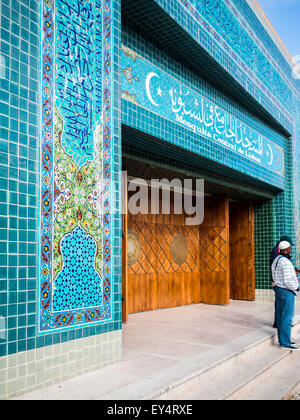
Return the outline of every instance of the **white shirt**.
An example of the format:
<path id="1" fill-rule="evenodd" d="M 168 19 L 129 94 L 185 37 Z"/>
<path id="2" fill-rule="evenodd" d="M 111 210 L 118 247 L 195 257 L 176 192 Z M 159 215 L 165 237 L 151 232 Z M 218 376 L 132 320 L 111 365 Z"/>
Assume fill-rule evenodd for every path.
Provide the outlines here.
<path id="1" fill-rule="evenodd" d="M 297 294 L 297 289 L 299 288 L 299 284 L 295 269 L 291 261 L 287 258 L 279 255 L 274 261 L 272 265 L 272 277 L 276 285 L 276 286 L 290 290 Z"/>

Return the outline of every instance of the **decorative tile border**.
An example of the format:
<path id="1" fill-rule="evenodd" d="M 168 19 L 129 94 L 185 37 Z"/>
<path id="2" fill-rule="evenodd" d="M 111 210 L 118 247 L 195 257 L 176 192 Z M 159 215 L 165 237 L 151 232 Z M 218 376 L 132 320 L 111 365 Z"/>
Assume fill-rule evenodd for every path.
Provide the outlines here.
<path id="1" fill-rule="evenodd" d="M 82 5 L 74 0 L 44 0 L 42 4 L 42 73 L 41 78 L 42 102 L 40 164 L 40 196 L 39 317 L 38 333 L 45 333 L 77 327 L 90 326 L 100 322 L 112 320 L 112 289 L 111 202 L 112 180 L 111 168 L 112 148 L 112 64 L 112 7 L 111 0 L 91 0 Z"/>

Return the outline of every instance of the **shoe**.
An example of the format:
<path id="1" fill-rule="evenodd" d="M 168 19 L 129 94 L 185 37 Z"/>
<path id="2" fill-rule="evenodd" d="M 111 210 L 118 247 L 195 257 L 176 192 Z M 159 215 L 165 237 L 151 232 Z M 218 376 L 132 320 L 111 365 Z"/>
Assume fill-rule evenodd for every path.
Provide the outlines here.
<path id="1" fill-rule="evenodd" d="M 276 324 L 274 322 L 273 327 L 275 329 L 277 329 L 278 328 Z"/>
<path id="2" fill-rule="evenodd" d="M 298 351 L 299 349 L 298 347 L 294 345 L 289 345 L 291 346 L 280 346 L 280 348 L 285 348 L 289 349 L 293 351 Z"/>

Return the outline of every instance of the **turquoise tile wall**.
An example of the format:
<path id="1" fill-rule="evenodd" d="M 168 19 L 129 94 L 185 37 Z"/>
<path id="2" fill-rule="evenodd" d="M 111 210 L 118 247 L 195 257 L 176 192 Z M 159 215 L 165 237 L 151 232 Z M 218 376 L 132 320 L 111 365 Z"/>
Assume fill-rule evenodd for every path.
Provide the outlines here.
<path id="1" fill-rule="evenodd" d="M 230 152 L 214 145 L 194 134 L 126 100 L 122 100 L 122 123 L 154 137 L 168 141 L 172 144 L 193 152 L 245 174 L 283 190 L 274 200 L 256 206 L 256 227 L 255 231 L 256 241 L 256 289 L 270 289 L 271 285 L 269 277 L 269 265 L 268 261 L 270 251 L 280 236 L 286 234 L 292 237 L 296 244 L 296 231 L 295 224 L 296 220 L 295 207 L 296 199 L 294 181 L 294 140 L 284 136 L 260 120 L 245 109 L 215 89 L 208 83 L 201 79 L 187 66 L 184 60 L 163 51 L 156 46 L 154 41 L 137 29 L 123 25 L 122 32 L 122 43 L 162 69 L 214 102 L 218 104 L 241 120 L 259 131 L 285 149 L 285 177 L 283 178 L 253 164 L 242 158 L 237 157 Z"/>
<path id="2" fill-rule="evenodd" d="M 114 233 L 113 242 L 114 288 L 114 317 L 112 323 L 41 336 L 37 336 L 37 276 L 38 204 L 37 200 L 38 188 L 38 151 L 39 97 L 40 5 L 39 0 L 1 0 L 0 13 L 0 357 L 11 354 L 93 335 L 121 329 L 121 218 L 118 211 L 114 211 L 113 218 Z M 120 192 L 121 151 L 119 81 L 119 56 L 118 51 L 120 44 L 120 3 L 114 0 L 114 23 L 113 34 L 115 42 L 116 56 L 113 61 L 114 71 L 114 85 L 113 106 L 114 129 L 113 136 L 114 164 L 112 170 L 112 175 L 116 190 L 115 209 L 119 208 L 121 203 Z M 6 331 L 1 331 L 3 324 Z"/>
<path id="3" fill-rule="evenodd" d="M 4 320 L 6 330 L 4 334 L 0 329 L 0 357 L 6 355 L 92 335 L 99 334 L 121 328 L 121 218 L 117 211 L 114 217 L 114 323 L 41 336 L 36 335 L 37 317 L 37 225 L 38 127 L 39 115 L 38 102 L 39 58 L 40 40 L 39 35 L 40 5 L 38 0 L 1 0 L 0 13 L 0 324 Z M 266 254 L 272 244 L 282 233 L 291 234 L 296 240 L 295 217 L 295 200 L 293 174 L 296 151 L 294 136 L 292 141 L 255 118 L 251 114 L 198 77 L 187 67 L 182 59 L 173 57 L 156 47 L 140 33 L 136 33 L 123 27 L 122 42 L 182 81 L 190 83 L 197 91 L 223 106 L 226 110 L 251 125 L 286 149 L 286 175 L 285 179 L 237 158 L 219 148 L 212 149 L 209 142 L 200 142 L 188 133 L 133 105 L 120 100 L 118 93 L 120 83 L 119 54 L 115 57 L 114 93 L 114 156 L 113 179 L 116 185 L 116 209 L 121 206 L 120 183 L 121 157 L 120 130 L 121 122 L 157 137 L 165 139 L 174 144 L 181 138 L 181 146 L 195 152 L 284 190 L 276 199 L 256 207 L 257 267 L 257 288 L 268 288 L 267 277 L 268 268 Z M 121 9 L 118 1 L 114 1 L 115 20 L 113 29 L 116 49 L 121 46 Z M 176 14 L 180 24 L 190 22 L 182 12 Z M 251 14 L 243 0 L 240 4 L 245 18 Z M 285 66 L 276 49 L 272 53 L 280 65 Z M 269 48 L 273 48 L 265 33 L 261 34 Z M 173 0 L 167 2 L 159 1 L 167 8 L 173 4 Z M 213 44 L 205 38 L 209 49 L 213 50 Z M 278 117 L 282 124 L 286 123 L 284 117 Z M 297 104 L 299 113 L 299 106 L 292 98 L 292 108 Z M 270 106 L 266 100 L 265 107 Z"/>
<path id="4" fill-rule="evenodd" d="M 256 289 L 270 289 L 271 283 L 270 279 L 269 258 L 270 251 L 273 246 L 275 233 L 274 232 L 273 214 L 274 208 L 274 202 L 270 200 L 264 203 L 256 204 L 255 209 L 255 262 L 256 284 Z"/>
<path id="5" fill-rule="evenodd" d="M 296 177 L 295 175 L 296 180 L 297 198 L 297 219 L 298 223 L 297 230 L 298 254 L 298 260 L 300 260 L 300 147 L 296 147 L 295 157 L 294 158 L 296 162 L 295 165 Z M 298 102 L 297 107 L 297 118 L 295 140 L 296 144 L 299 145 L 300 143 L 300 102 Z"/>
<path id="6" fill-rule="evenodd" d="M 298 248 L 294 250 L 294 260 L 296 264 L 299 260 L 300 242 L 300 212 L 300 167 L 299 163 L 300 157 L 299 147 L 296 146 L 300 140 L 300 80 L 294 77 L 290 65 L 259 20 L 246 0 L 154 0 L 201 45 L 249 92 L 293 135 L 289 141 L 288 155 L 286 157 L 286 167 L 287 171 L 283 195 L 275 200 L 273 214 L 274 219 L 273 242 L 284 233 L 289 232 Z M 247 74 L 235 63 L 246 64 Z M 269 94 L 266 93 L 266 86 L 269 90 Z M 248 70 L 252 72 L 251 78 Z M 231 47 L 232 52 L 228 52 Z M 258 250 L 258 255 L 262 252 Z"/>
<path id="7" fill-rule="evenodd" d="M 293 133 L 293 117 L 296 107 L 296 101 L 300 101 L 300 82 L 294 80 L 289 65 L 245 0 L 154 0 L 169 14 L 202 46 L 249 92 L 289 130 Z"/>
<path id="8" fill-rule="evenodd" d="M 145 132 L 155 137 L 161 138 L 186 149 L 238 171 L 270 184 L 280 189 L 284 188 L 285 179 L 273 172 L 233 153 L 227 149 L 212 142 L 189 131 L 184 129 L 180 126 L 158 116 L 145 109 L 125 100 L 122 100 L 122 123 Z M 221 107 L 286 150 L 288 150 L 290 143 L 287 138 L 264 123 L 233 100 L 227 97 L 187 67 L 184 60 L 167 53 L 157 48 L 153 42 L 146 38 L 143 34 L 123 25 L 122 34 L 122 43 L 169 74 Z M 284 168 L 288 168 L 287 160 Z"/>
<path id="9" fill-rule="evenodd" d="M 0 197 L 1 202 L 0 229 L 1 247 L 0 254 L 0 314 L 3 318 L 7 329 L 5 341 L 0 339 L 0 356 L 24 350 L 33 346 L 35 339 L 36 304 L 37 218 L 37 175 L 38 119 L 37 97 L 38 93 L 39 27 L 39 4 L 35 1 L 25 2 L 5 0 L 1 2 L 1 43 L 0 116 L 1 155 L 0 160 Z"/>

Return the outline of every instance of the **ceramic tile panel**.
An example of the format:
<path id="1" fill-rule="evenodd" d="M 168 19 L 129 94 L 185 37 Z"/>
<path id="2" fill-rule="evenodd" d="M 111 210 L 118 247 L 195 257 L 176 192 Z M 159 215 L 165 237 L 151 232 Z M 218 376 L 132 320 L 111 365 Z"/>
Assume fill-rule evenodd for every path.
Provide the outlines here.
<path id="1" fill-rule="evenodd" d="M 277 240 L 284 234 L 291 236 L 296 244 L 296 218 L 295 209 L 296 205 L 295 184 L 295 169 L 294 138 L 290 139 L 282 135 L 251 114 L 251 112 L 223 94 L 193 71 L 187 64 L 184 59 L 159 49 L 149 37 L 144 35 L 142 31 L 124 25 L 122 36 L 122 120 L 124 124 L 152 137 L 161 139 L 190 152 L 197 154 L 226 167 L 234 169 L 238 174 L 250 176 L 253 182 L 260 180 L 274 186 L 283 191 L 276 199 L 256 208 L 256 289 L 261 290 L 270 289 L 271 285 L 269 275 L 268 259 L 269 251 Z M 285 173 L 280 175 L 269 170 L 268 165 L 263 167 L 241 155 L 234 153 L 223 145 L 214 142 L 205 135 L 199 135 L 170 116 L 171 102 L 169 107 L 166 97 L 169 91 L 171 82 L 182 95 L 192 92 L 194 100 L 203 97 L 250 127 L 273 141 L 284 150 L 284 163 Z M 169 155 L 171 159 L 175 159 L 175 150 Z M 184 161 L 188 162 L 188 155 L 185 155 Z M 146 138 L 143 147 L 148 147 Z M 297 256 L 294 251 L 294 259 L 296 264 Z M 150 150 L 156 149 L 154 142 Z M 134 146 L 133 138 L 130 147 Z M 140 149 L 142 143 L 139 139 Z M 146 83 L 150 78 L 151 83 Z M 164 105 L 160 107 L 162 100 Z"/>
<path id="2" fill-rule="evenodd" d="M 286 138 L 253 116 L 247 109 L 242 107 L 222 93 L 196 74 L 182 61 L 172 55 L 159 50 L 153 43 L 143 37 L 141 33 L 135 32 L 131 29 L 124 27 L 122 39 L 123 46 L 121 66 L 122 107 L 122 121 L 127 125 L 138 129 L 151 135 L 168 141 L 173 144 L 255 178 L 280 188 L 284 188 L 285 178 L 283 173 L 288 166 L 286 155 L 289 144 Z M 280 155 L 284 155 L 281 167 L 284 171 L 272 171 L 270 165 L 270 157 L 269 148 L 265 144 L 265 165 L 254 159 L 248 159 L 242 151 L 232 150 L 221 141 L 214 142 L 211 133 L 204 135 L 193 130 L 177 120 L 175 114 L 172 110 L 172 99 L 168 92 L 174 85 L 178 92 L 177 98 L 183 101 L 186 97 L 179 94 L 181 89 L 183 95 L 187 93 L 193 96 L 194 102 L 209 104 L 216 106 L 232 121 L 239 121 L 255 133 L 260 133 L 261 138 L 272 139 L 275 149 L 281 150 Z M 196 120 L 200 113 L 193 113 L 196 118 L 183 118 L 192 127 L 197 126 Z M 154 76 L 151 79 L 153 86 L 148 83 L 150 75 Z M 252 138 L 252 133 L 243 137 Z M 194 106 L 193 111 L 198 108 Z"/>
<path id="3" fill-rule="evenodd" d="M 61 0 L 29 1 L 5 0 L 1 2 L 0 81 L 0 299 L 0 358 L 121 330 L 121 219 L 117 210 L 121 204 L 120 193 L 121 149 L 120 133 L 119 92 L 120 3 L 115 0 L 89 2 L 82 12 L 82 20 L 76 20 L 78 3 Z M 72 284 L 66 284 L 66 272 L 75 268 L 80 258 L 83 263 L 85 283 L 79 291 L 76 281 L 81 273 L 72 271 Z M 76 29 L 88 19 L 88 23 L 77 38 Z M 95 81 L 96 71 L 104 76 Z M 114 198 L 108 191 L 114 184 Z M 54 288 L 52 275 L 59 280 Z M 91 76 L 84 82 L 82 74 Z M 100 217 L 99 203 L 103 204 Z M 75 37 L 79 45 L 74 45 Z"/>
<path id="4" fill-rule="evenodd" d="M 42 8 L 42 26 L 44 30 L 42 40 L 42 108 L 40 160 L 40 239 L 39 276 L 40 280 L 39 333 L 64 328 L 92 324 L 98 321 L 112 321 L 112 228 L 111 224 L 112 190 L 112 111 L 111 104 L 112 90 L 111 69 L 112 49 L 111 26 L 108 22 L 111 18 L 111 4 L 93 1 L 86 4 L 60 0 L 44 2 Z"/>
<path id="5" fill-rule="evenodd" d="M 161 0 L 154 0 L 172 16 L 176 16 L 176 21 L 194 37 L 196 41 L 206 49 L 219 62 L 248 90 L 254 95 L 259 102 L 275 115 L 279 115 L 280 122 L 292 132 L 295 125 L 295 114 L 296 104 L 300 99 L 299 84 L 293 79 L 291 68 L 270 38 L 250 7 L 246 0 L 239 1 L 229 0 L 173 0 L 169 1 Z"/>
<path id="6" fill-rule="evenodd" d="M 255 209 L 256 267 L 257 300 L 270 300 L 273 296 L 269 285 L 268 250 L 281 235 L 288 233 L 297 244 L 296 220 L 299 189 L 295 181 L 299 177 L 300 105 L 299 81 L 293 78 L 289 65 L 245 0 L 125 0 L 133 15 L 141 12 L 146 4 L 156 4 L 167 22 L 166 15 L 175 21 L 172 36 L 180 37 L 180 27 L 210 55 L 260 106 L 260 115 L 200 75 L 183 57 L 164 48 L 142 29 L 133 28 L 123 20 L 121 29 L 121 0 L 1 0 L 0 7 L 0 398 L 5 398 L 107 365 L 121 358 L 122 264 L 121 172 L 122 164 L 121 125 L 130 127 L 135 134 L 124 147 L 139 148 L 145 159 L 155 156 L 164 164 L 171 158 L 188 167 L 205 165 L 205 171 L 214 170 L 218 176 L 243 183 L 249 189 L 262 187 L 278 193 L 276 198 L 257 204 Z M 166 103 L 157 110 L 165 92 L 172 92 L 172 85 L 175 90 L 190 95 L 189 109 L 173 97 L 174 105 L 185 109 L 187 119 L 174 121 Z M 190 107 L 201 103 L 206 110 L 214 110 L 214 131 L 196 132 L 188 118 L 204 119 Z M 251 153 L 245 153 L 247 142 L 241 144 L 239 154 L 224 139 L 233 127 L 239 127 L 246 137 L 254 140 Z M 276 127 L 265 117 L 268 112 L 278 123 Z M 252 152 L 265 154 L 259 164 Z M 194 54 L 192 43 L 187 46 L 186 54 Z M 218 131 L 220 141 L 211 141 Z M 207 125 L 213 116 L 207 112 Z M 226 121 L 226 134 L 222 124 Z"/>

